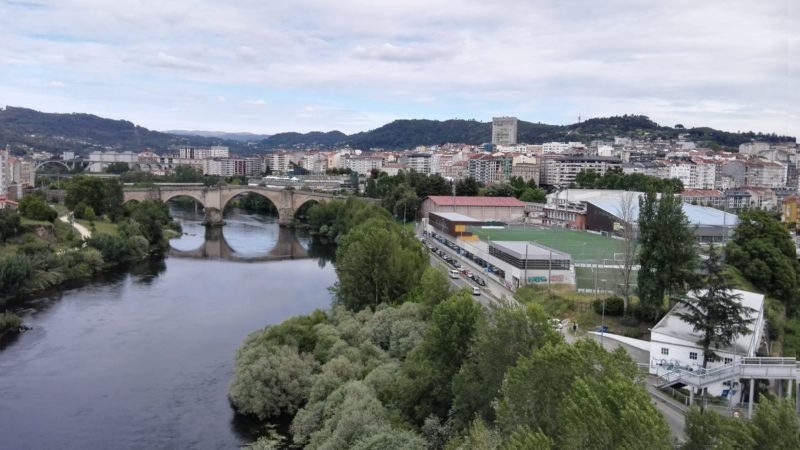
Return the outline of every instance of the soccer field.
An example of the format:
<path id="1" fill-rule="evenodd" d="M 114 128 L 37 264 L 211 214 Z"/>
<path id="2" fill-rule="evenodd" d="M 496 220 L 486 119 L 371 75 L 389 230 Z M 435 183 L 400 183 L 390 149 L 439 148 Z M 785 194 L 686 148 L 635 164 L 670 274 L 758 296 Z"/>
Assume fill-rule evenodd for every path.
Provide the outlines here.
<path id="1" fill-rule="evenodd" d="M 559 229 L 545 229 L 535 228 L 523 229 L 519 228 L 509 229 L 482 229 L 477 227 L 469 229 L 483 240 L 504 241 L 527 241 L 544 245 L 571 255 L 574 261 L 614 259 L 614 254 L 622 252 L 623 241 L 582 231 Z"/>

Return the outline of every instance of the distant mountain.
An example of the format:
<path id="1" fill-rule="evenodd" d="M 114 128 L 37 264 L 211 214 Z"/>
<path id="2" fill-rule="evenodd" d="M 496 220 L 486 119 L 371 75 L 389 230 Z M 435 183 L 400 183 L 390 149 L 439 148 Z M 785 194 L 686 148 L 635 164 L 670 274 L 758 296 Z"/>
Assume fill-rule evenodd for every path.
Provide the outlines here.
<path id="1" fill-rule="evenodd" d="M 194 136 L 225 139 L 243 142 L 249 142 L 263 140 L 269 138 L 271 135 L 243 132 L 233 133 L 229 132 L 190 130 L 167 130 L 163 132 L 165 133 L 182 136 Z"/>
<path id="2" fill-rule="evenodd" d="M 18 153 L 28 149 L 48 151 L 57 154 L 67 150 L 83 155 L 96 150 L 110 150 L 139 152 L 147 148 L 162 152 L 176 149 L 182 146 L 194 146 L 227 145 L 233 152 L 250 153 L 261 151 L 258 143 L 244 143 L 239 141 L 214 137 L 184 136 L 154 131 L 134 124 L 128 121 L 108 119 L 89 114 L 74 113 L 68 114 L 45 113 L 25 108 L 9 106 L 0 110 L 0 147 L 8 146 Z"/>
<path id="3" fill-rule="evenodd" d="M 541 143 L 555 141 L 577 141 L 588 143 L 593 140 L 612 140 L 616 136 L 650 139 L 660 138 L 667 139 L 675 139 L 682 134 L 689 140 L 694 141 L 701 145 L 719 149 L 737 149 L 741 143 L 757 140 L 771 142 L 794 142 L 794 137 L 749 132 L 743 133 L 732 133 L 705 127 L 685 129 L 680 125 L 673 127 L 662 126 L 642 115 L 625 115 L 606 118 L 597 118 L 570 125 L 552 125 L 522 121 L 518 121 L 518 142 L 527 143 Z M 347 142 L 351 146 L 365 149 L 378 147 L 392 149 L 447 143 L 462 143 L 476 145 L 491 141 L 491 123 L 471 120 L 397 120 L 373 130 L 351 135 Z"/>
<path id="4" fill-rule="evenodd" d="M 300 146 L 305 147 L 333 147 L 343 145 L 348 143 L 348 136 L 340 131 L 321 132 L 313 131 L 315 132 L 302 133 L 291 132 L 279 133 L 271 136 L 262 142 L 267 148 L 288 148 Z"/>
<path id="5" fill-rule="evenodd" d="M 491 141 L 491 123 L 472 120 L 397 120 L 373 130 L 347 135 L 339 131 L 299 133 L 280 133 L 266 137 L 244 133 L 233 133 L 190 131 L 157 132 L 134 124 L 128 121 L 107 119 L 88 114 L 60 114 L 44 113 L 25 108 L 9 107 L 0 110 L 0 147 L 8 146 L 15 152 L 23 152 L 29 149 L 43 150 L 58 153 L 69 149 L 82 155 L 95 150 L 141 151 L 146 148 L 163 153 L 185 146 L 226 145 L 233 153 L 254 154 L 281 148 L 333 148 L 347 145 L 365 150 L 373 148 L 406 149 L 418 146 L 451 143 L 479 144 Z M 518 121 L 518 142 L 539 143 L 555 141 L 578 141 L 586 143 L 596 139 L 611 140 L 616 136 L 650 139 L 676 139 L 680 134 L 702 146 L 720 149 L 736 150 L 741 143 L 756 140 L 770 142 L 794 142 L 794 137 L 749 132 L 733 133 L 705 127 L 691 128 L 662 126 L 642 115 L 625 115 L 605 118 L 597 118 L 570 125 L 553 125 Z"/>

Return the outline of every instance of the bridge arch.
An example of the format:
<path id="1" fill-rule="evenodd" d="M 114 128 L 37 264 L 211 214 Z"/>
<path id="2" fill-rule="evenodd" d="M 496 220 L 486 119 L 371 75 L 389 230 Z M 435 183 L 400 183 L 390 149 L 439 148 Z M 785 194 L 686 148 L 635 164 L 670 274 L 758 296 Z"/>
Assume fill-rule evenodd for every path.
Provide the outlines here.
<path id="1" fill-rule="evenodd" d="M 170 192 L 162 193 L 160 197 L 163 202 L 166 203 L 169 201 L 178 197 L 189 197 L 195 200 L 201 205 L 205 208 L 204 198 L 198 195 L 194 192 L 187 190 L 188 191 L 174 192 Z"/>
<path id="2" fill-rule="evenodd" d="M 65 168 L 68 172 L 72 170 L 66 163 L 60 160 L 49 160 L 41 162 L 35 166 L 34 171 L 34 172 L 38 172 L 40 168 L 45 167 L 43 166 L 54 164 L 59 165 Z"/>
<path id="3" fill-rule="evenodd" d="M 320 203 L 320 199 L 311 198 L 307 198 L 301 202 L 297 202 L 294 209 L 293 219 L 297 219 L 303 214 L 307 214 L 308 211 L 312 206 Z"/>

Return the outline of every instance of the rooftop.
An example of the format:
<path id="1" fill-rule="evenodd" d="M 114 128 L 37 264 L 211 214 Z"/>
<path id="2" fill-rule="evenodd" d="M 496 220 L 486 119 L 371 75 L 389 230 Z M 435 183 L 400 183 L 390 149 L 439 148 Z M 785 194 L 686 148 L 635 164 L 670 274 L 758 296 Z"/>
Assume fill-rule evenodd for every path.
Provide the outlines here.
<path id="1" fill-rule="evenodd" d="M 483 223 L 483 221 L 466 215 L 455 212 L 430 212 L 429 214 L 438 216 L 450 221 L 457 222 L 466 222 Z"/>
<path id="2" fill-rule="evenodd" d="M 732 293 L 740 295 L 740 301 L 745 307 L 750 308 L 750 317 L 755 321 L 749 326 L 751 334 L 738 336 L 734 346 L 718 349 L 725 352 L 747 355 L 750 351 L 755 352 L 758 343 L 753 341 L 754 336 L 753 332 L 764 304 L 764 295 L 740 290 L 731 290 Z M 678 304 L 667 313 L 652 330 L 653 334 L 659 334 L 688 342 L 694 347 L 701 338 L 700 334 L 694 331 L 692 325 L 677 316 L 676 313 L 688 311 L 684 304 Z M 696 291 L 689 294 L 690 296 L 705 292 L 703 291 Z M 652 341 L 658 341 L 658 336 L 653 336 Z"/>
<path id="3" fill-rule="evenodd" d="M 521 260 L 545 259 L 566 260 L 571 260 L 571 255 L 552 249 L 548 247 L 533 243 L 520 241 L 490 241 L 489 246 L 499 249 L 508 254 L 512 255 Z"/>
<path id="4" fill-rule="evenodd" d="M 467 206 L 490 207 L 524 207 L 525 203 L 513 197 L 484 197 L 460 196 L 456 197 L 450 196 L 428 196 L 427 199 L 429 199 L 435 204 L 439 206 Z"/>

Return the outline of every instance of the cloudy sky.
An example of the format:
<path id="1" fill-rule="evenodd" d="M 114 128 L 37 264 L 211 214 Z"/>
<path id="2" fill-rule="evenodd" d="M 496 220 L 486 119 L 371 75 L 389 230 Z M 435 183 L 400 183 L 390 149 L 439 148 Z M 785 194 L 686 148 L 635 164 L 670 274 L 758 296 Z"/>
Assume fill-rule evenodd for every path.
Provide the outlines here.
<path id="1" fill-rule="evenodd" d="M 23 106 L 50 112 L 85 112 L 132 121 L 152 129 L 197 129 L 267 133 L 337 129 L 348 133 L 374 128 L 396 118 L 466 118 L 486 121 L 495 115 L 513 115 L 527 121 L 564 124 L 583 118 L 623 114 L 644 114 L 663 124 L 708 125 L 731 131 L 752 130 L 800 135 L 800 2 L 793 0 L 551 0 L 226 0 L 0 0 L 0 105 Z"/>

